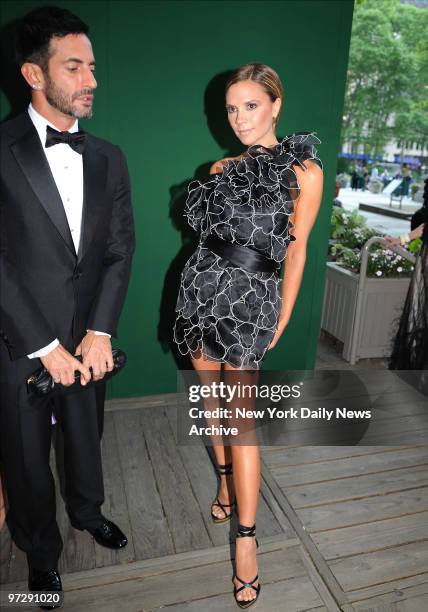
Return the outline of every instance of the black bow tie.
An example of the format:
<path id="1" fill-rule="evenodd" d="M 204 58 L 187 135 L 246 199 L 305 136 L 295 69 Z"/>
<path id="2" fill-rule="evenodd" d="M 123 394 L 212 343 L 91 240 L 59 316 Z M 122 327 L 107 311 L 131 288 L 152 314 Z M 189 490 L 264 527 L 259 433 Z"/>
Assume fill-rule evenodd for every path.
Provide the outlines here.
<path id="1" fill-rule="evenodd" d="M 47 125 L 47 133 L 45 147 L 53 146 L 60 143 L 64 143 L 69 145 L 73 150 L 82 155 L 85 147 L 85 132 L 81 131 L 76 132 L 72 133 L 67 131 L 58 131 L 54 129 Z"/>

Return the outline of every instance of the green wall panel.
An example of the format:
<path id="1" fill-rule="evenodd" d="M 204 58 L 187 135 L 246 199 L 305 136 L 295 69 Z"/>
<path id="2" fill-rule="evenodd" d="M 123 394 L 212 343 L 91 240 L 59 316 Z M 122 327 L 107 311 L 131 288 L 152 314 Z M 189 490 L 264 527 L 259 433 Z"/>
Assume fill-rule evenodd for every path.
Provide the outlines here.
<path id="1" fill-rule="evenodd" d="M 132 180 L 133 200 L 137 229 L 137 250 L 134 261 L 132 280 L 120 326 L 120 338 L 115 343 L 127 350 L 130 365 L 110 386 L 110 396 L 119 397 L 174 392 L 176 384 L 176 363 L 166 340 L 173 315 L 179 272 L 189 252 L 188 235 L 182 216 L 186 182 L 195 177 L 203 178 L 209 163 L 241 149 L 225 127 L 222 94 L 218 84 L 224 72 L 244 63 L 258 61 L 272 65 L 281 76 L 285 90 L 284 106 L 278 133 L 280 137 L 295 131 L 315 130 L 323 143 L 318 147 L 325 171 L 325 186 L 321 211 L 309 242 L 307 264 L 301 290 L 290 325 L 274 350 L 268 354 L 264 367 L 275 369 L 306 369 L 314 366 L 321 311 L 330 214 L 333 194 L 353 8 L 353 0 L 247 1 L 124 1 L 84 1 L 56 2 L 77 13 L 89 24 L 97 62 L 98 86 L 94 118 L 85 124 L 85 129 L 119 144 L 127 155 Z M 44 2 L 1 2 L 1 28 L 31 8 Z M 1 118 L 7 117 L 16 107 L 4 78 L 0 104 Z"/>

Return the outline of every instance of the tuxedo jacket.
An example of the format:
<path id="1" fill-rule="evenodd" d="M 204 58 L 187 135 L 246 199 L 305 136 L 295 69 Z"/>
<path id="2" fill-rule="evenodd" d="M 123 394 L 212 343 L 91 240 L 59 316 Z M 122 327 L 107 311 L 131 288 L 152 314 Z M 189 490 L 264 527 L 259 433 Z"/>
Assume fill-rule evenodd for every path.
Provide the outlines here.
<path id="1" fill-rule="evenodd" d="M 115 335 L 128 284 L 135 242 L 128 170 L 124 156 L 118 147 L 88 134 L 83 159 L 84 198 L 80 245 L 76 254 L 64 208 L 37 132 L 27 112 L 0 125 L 0 333 L 8 348 L 11 359 L 18 359 L 38 350 L 57 338 L 70 350 L 74 349 L 89 328 Z"/>

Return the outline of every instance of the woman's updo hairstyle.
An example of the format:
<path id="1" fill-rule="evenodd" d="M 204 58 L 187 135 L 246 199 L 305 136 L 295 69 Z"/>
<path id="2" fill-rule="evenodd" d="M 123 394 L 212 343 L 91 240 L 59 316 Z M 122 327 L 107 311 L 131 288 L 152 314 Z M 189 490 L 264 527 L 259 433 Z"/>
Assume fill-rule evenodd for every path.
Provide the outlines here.
<path id="1" fill-rule="evenodd" d="M 255 63 L 251 63 L 242 66 L 233 71 L 226 84 L 226 93 L 230 87 L 236 83 L 247 80 L 254 81 L 260 84 L 273 102 L 278 98 L 283 99 L 283 89 L 281 81 L 275 70 L 265 64 Z M 274 124 L 276 126 L 279 120 L 282 108 L 282 104 L 280 110 Z"/>

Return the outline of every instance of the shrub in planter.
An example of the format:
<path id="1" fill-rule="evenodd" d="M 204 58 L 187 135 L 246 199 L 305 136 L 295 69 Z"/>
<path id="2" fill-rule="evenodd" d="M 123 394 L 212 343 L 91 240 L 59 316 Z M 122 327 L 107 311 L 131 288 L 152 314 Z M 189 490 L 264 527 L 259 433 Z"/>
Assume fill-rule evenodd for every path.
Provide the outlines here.
<path id="1" fill-rule="evenodd" d="M 368 187 L 371 192 L 376 194 L 380 193 L 383 189 L 383 182 L 380 180 L 375 178 L 370 180 Z"/>
<path id="2" fill-rule="evenodd" d="M 331 218 L 331 233 L 330 235 L 332 239 L 340 239 L 349 231 L 351 231 L 357 228 L 361 228 L 366 226 L 366 220 L 356 209 L 350 212 L 338 207 L 333 207 Z"/>
<path id="3" fill-rule="evenodd" d="M 337 180 L 339 184 L 340 188 L 346 188 L 348 185 L 350 181 L 350 175 L 345 173 L 341 173 L 337 175 Z"/>
<path id="4" fill-rule="evenodd" d="M 389 249 L 384 249 L 379 245 L 374 244 L 370 249 L 370 254 L 368 259 L 367 272 L 367 277 L 392 278 L 409 277 L 412 273 L 414 267 L 412 263 Z M 335 244 L 335 261 L 356 274 L 360 273 L 361 257 L 361 250 L 355 250 L 339 244 Z"/>
<path id="5" fill-rule="evenodd" d="M 361 250 L 368 239 L 374 236 L 384 236 L 385 234 L 375 229 L 366 227 L 366 218 L 359 214 L 356 210 L 349 212 L 343 209 L 332 209 L 332 221 L 331 238 L 329 246 L 329 258 L 349 270 L 358 274 L 360 270 L 361 260 Z M 406 277 L 410 276 L 414 268 L 413 264 L 390 249 L 385 249 L 383 245 L 379 243 L 371 245 L 367 269 L 367 276 L 383 278 L 400 277 Z M 415 256 L 421 248 L 422 241 L 419 237 L 404 247 Z"/>
<path id="6" fill-rule="evenodd" d="M 366 227 L 366 218 L 360 214 L 355 210 L 351 212 L 345 210 L 341 208 L 334 208 L 332 212 L 331 223 L 330 246 L 329 253 L 334 255 L 333 248 L 336 242 L 352 249 L 361 248 L 369 238 L 379 235 L 379 231 L 372 228 Z"/>
<path id="7" fill-rule="evenodd" d="M 414 199 L 414 197 L 419 190 L 421 186 L 420 184 L 416 183 L 412 183 L 410 187 L 411 191 L 411 198 Z"/>

